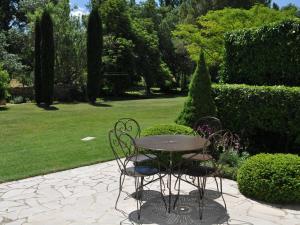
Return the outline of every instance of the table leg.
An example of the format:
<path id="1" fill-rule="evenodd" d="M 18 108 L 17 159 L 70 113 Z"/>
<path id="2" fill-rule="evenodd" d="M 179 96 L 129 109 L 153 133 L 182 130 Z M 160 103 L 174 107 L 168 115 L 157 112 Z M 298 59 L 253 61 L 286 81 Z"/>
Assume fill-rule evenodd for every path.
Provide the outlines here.
<path id="1" fill-rule="evenodd" d="M 169 178 L 168 176 L 169 182 L 169 201 L 168 212 L 169 214 L 171 210 L 171 206 L 172 190 L 171 192 L 172 184 L 172 180 L 171 180 L 173 168 L 172 153 L 173 152 L 170 152 L 169 159 L 169 169 L 168 174 Z"/>

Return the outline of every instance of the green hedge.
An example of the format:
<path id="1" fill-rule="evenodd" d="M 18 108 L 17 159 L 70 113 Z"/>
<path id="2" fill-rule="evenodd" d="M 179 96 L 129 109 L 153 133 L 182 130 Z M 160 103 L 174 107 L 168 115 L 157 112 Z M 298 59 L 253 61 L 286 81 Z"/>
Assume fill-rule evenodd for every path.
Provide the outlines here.
<path id="1" fill-rule="evenodd" d="M 237 178 L 239 189 L 246 196 L 272 203 L 300 203 L 300 157 L 292 154 L 258 154 L 248 159 L 241 167 L 238 171 Z"/>
<path id="2" fill-rule="evenodd" d="M 225 83 L 239 83 L 259 85 L 277 85 L 300 86 L 300 22 L 289 20 L 283 22 L 267 25 L 257 29 L 247 29 L 238 31 L 234 31 L 225 35 L 225 48 L 224 67 L 221 73 L 221 80 Z"/>
<path id="3" fill-rule="evenodd" d="M 171 134 L 169 135 L 181 134 L 188 135 L 193 134 L 193 129 L 189 127 L 183 125 L 171 124 L 159 124 L 145 129 L 142 131 L 141 136 L 161 135 L 166 135 Z"/>
<path id="4" fill-rule="evenodd" d="M 234 84 L 227 84 L 225 85 L 213 85 L 213 94 L 215 99 L 215 103 L 218 109 L 218 115 L 224 127 L 242 135 L 243 139 L 249 138 L 250 146 L 254 147 L 258 152 L 265 151 L 278 152 L 293 151 L 291 148 L 293 147 L 295 151 L 300 149 L 300 87 L 268 86 L 254 86 Z"/>

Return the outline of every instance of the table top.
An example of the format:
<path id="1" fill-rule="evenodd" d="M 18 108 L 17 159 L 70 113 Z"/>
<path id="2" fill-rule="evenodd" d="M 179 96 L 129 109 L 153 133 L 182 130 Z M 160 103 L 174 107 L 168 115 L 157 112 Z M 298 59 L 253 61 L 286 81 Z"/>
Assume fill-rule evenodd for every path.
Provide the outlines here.
<path id="1" fill-rule="evenodd" d="M 156 135 L 154 136 L 149 136 L 135 139 L 135 143 L 137 147 L 141 148 L 155 151 L 176 152 L 185 152 L 199 150 L 204 148 L 205 147 L 209 146 L 210 142 L 206 139 L 199 136 L 181 135 Z"/>

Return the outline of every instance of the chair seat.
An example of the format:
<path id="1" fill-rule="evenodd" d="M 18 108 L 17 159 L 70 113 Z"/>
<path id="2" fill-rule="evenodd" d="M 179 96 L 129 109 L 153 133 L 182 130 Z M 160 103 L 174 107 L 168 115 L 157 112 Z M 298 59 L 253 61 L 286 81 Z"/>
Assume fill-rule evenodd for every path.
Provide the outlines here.
<path id="1" fill-rule="evenodd" d="M 128 157 L 128 161 L 130 161 L 136 163 L 142 162 L 155 159 L 157 158 L 157 156 L 152 154 L 137 154 L 139 155 L 135 155 Z"/>
<path id="2" fill-rule="evenodd" d="M 133 177 L 141 177 L 154 175 L 158 173 L 159 171 L 158 169 L 153 167 L 147 166 L 137 166 L 133 167 L 130 167 L 126 168 L 126 174 Z"/>
<path id="3" fill-rule="evenodd" d="M 184 174 L 191 176 L 198 177 L 209 176 L 213 174 L 217 171 L 216 169 L 212 167 L 203 166 L 199 166 L 194 168 L 189 168 L 184 171 Z"/>
<path id="4" fill-rule="evenodd" d="M 190 153 L 188 153 L 190 154 L 186 154 L 182 155 L 182 158 L 190 160 L 199 161 L 205 161 L 212 160 L 213 158 L 211 155 L 207 154 L 198 153 L 200 154 Z"/>

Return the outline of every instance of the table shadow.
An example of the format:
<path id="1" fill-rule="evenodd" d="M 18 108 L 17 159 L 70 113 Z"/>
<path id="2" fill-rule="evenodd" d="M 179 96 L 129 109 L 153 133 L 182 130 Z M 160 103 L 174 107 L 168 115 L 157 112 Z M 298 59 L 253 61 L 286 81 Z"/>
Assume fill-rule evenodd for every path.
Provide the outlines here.
<path id="1" fill-rule="evenodd" d="M 229 217 L 224 207 L 220 204 L 210 199 L 204 199 L 204 204 L 203 217 L 201 221 L 199 217 L 198 197 L 191 195 L 181 195 L 175 208 L 171 210 L 171 213 L 168 213 L 166 209 L 163 201 L 161 197 L 152 198 L 148 201 L 144 203 L 141 209 L 141 217 L 139 221 L 138 216 L 138 211 L 134 211 L 130 213 L 128 217 L 130 221 L 139 224 L 148 224 L 171 225 L 197 225 L 202 224 L 206 225 L 219 224 L 226 224 L 229 219 Z M 172 204 L 174 201 L 176 196 L 172 196 Z"/>

